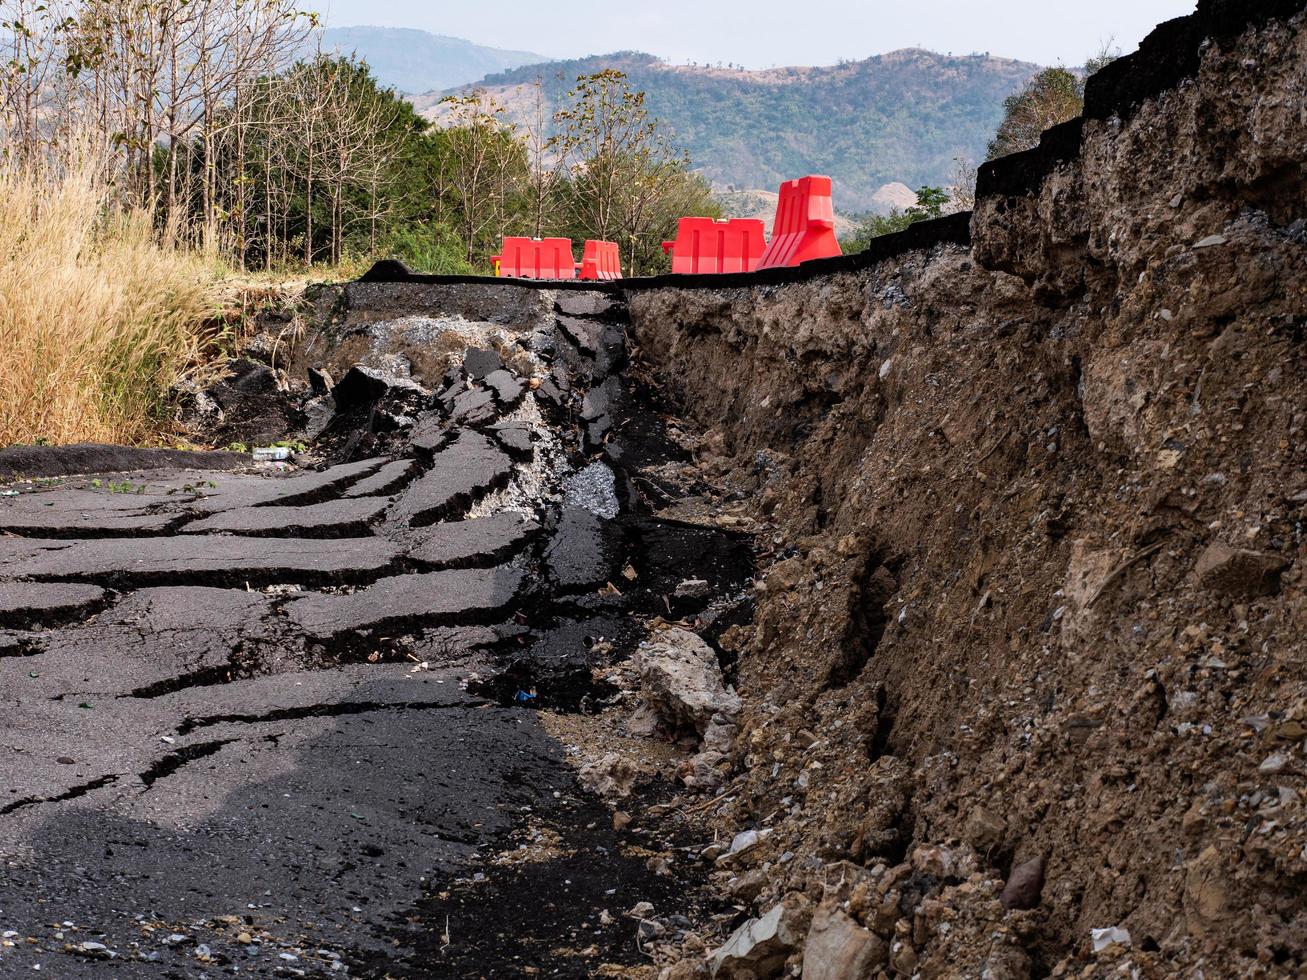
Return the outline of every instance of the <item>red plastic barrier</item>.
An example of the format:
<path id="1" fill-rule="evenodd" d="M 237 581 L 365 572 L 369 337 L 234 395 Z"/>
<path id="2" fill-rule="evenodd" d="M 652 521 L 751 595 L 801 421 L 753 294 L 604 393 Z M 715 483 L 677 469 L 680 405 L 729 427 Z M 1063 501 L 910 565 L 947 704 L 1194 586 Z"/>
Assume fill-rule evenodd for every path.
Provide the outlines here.
<path id="1" fill-rule="evenodd" d="M 703 217 L 685 217 L 679 220 L 677 240 L 663 243 L 663 251 L 672 253 L 674 274 L 749 272 L 754 271 L 765 248 L 765 225 L 759 219 L 733 219 L 725 222 Z"/>
<path id="2" fill-rule="evenodd" d="M 580 278 L 584 280 L 615 280 L 621 278 L 620 255 L 618 245 L 612 242 L 592 240 L 587 240 L 584 249 Z"/>
<path id="3" fill-rule="evenodd" d="M 805 261 L 841 255 L 842 251 L 836 238 L 831 178 L 824 176 L 806 176 L 781 185 L 776 218 L 769 246 L 758 264 L 759 269 L 796 266 Z"/>
<path id="4" fill-rule="evenodd" d="M 505 237 L 501 254 L 493 257 L 497 276 L 534 279 L 576 279 L 576 269 L 571 240 L 566 238 L 535 239 L 524 237 Z"/>

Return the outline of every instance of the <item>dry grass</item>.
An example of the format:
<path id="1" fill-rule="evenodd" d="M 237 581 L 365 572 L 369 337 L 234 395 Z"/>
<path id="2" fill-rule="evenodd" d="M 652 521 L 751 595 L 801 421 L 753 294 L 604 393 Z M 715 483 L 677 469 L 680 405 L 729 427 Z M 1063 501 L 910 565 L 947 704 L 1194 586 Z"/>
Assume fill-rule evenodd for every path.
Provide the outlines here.
<path id="1" fill-rule="evenodd" d="M 212 262 L 160 242 L 149 213 L 117 208 L 94 153 L 69 166 L 54 168 L 24 168 L 0 162 L 0 444 L 87 441 L 136 443 L 158 441 L 168 430 L 166 411 L 168 390 L 198 363 L 200 326 L 216 306 L 216 276 Z"/>

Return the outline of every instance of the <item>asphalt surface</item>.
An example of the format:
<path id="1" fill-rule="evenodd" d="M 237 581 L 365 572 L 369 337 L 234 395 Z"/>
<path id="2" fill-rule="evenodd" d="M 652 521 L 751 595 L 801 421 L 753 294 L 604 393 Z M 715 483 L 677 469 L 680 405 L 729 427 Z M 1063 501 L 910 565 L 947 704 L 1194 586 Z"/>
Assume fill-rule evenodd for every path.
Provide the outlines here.
<path id="1" fill-rule="evenodd" d="M 114 977 L 319 976 L 510 976 L 598 920 L 594 901 L 620 909 L 670 887 L 595 838 L 596 815 L 534 709 L 571 711 L 602 697 L 589 670 L 635 642 L 634 613 L 654 610 L 682 578 L 707 578 L 723 588 L 747 576 L 748 545 L 715 531 L 664 524 L 642 515 L 620 465 L 624 347 L 619 322 L 560 313 L 550 379 L 534 388 L 487 351 L 472 351 L 378 455 L 308 472 L 275 466 L 234 472 L 169 467 L 11 484 L 0 511 L 0 976 Z M 547 867 L 472 891 L 481 862 L 527 819 L 550 819 L 595 859 L 557 868 L 557 888 L 580 895 L 532 914 Z M 532 965 L 544 975 L 586 976 L 591 961 L 634 962 L 630 921 L 591 933 L 590 958 Z M 645 572 L 640 588 L 605 589 L 629 563 Z M 450 907 L 461 917 L 454 941 L 448 938 Z"/>

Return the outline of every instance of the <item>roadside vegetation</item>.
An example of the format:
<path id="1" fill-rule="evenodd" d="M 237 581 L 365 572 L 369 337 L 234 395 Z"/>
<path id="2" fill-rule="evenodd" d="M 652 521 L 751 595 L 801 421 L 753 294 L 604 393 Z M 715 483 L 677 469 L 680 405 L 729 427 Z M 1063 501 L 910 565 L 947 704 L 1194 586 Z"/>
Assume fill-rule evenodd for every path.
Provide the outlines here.
<path id="1" fill-rule="evenodd" d="M 620 71 L 578 78 L 564 106 L 521 127 L 481 92 L 451 101 L 447 118 L 433 126 L 396 93 L 379 85 L 365 63 L 317 48 L 317 18 L 289 0 L 0 0 L 0 442 L 164 441 L 168 393 L 215 350 L 209 331 L 225 289 L 250 280 L 255 290 L 287 279 L 352 277 L 378 256 L 398 257 L 420 272 L 488 272 L 503 235 L 591 237 L 619 241 L 628 272 L 661 271 L 665 260 L 657 243 L 673 236 L 681 213 L 718 214 L 709 189 Z"/>
<path id="2" fill-rule="evenodd" d="M 178 248 L 156 227 L 151 212 L 121 205 L 106 174 L 103 155 L 85 143 L 79 153 L 62 161 L 22 166 L 0 164 L 0 444 L 79 441 L 134 442 L 154 440 L 168 426 L 162 412 L 170 388 L 196 365 L 202 325 L 215 306 L 215 278 L 210 264 L 195 252 Z"/>

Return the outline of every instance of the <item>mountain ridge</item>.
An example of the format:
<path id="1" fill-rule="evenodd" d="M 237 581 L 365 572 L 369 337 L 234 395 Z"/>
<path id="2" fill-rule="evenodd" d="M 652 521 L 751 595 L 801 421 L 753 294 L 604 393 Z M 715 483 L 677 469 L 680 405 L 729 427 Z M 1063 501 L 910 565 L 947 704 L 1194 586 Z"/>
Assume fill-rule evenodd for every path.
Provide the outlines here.
<path id="1" fill-rule="evenodd" d="M 612 67 L 628 73 L 632 86 L 645 91 L 650 112 L 664 121 L 690 155 L 694 166 L 722 190 L 775 189 L 783 180 L 806 173 L 828 173 L 835 181 L 837 206 L 849 212 L 877 209 L 876 192 L 897 181 L 912 186 L 949 184 L 956 156 L 978 161 L 1001 119 L 1003 99 L 1020 88 L 1041 66 L 981 53 L 956 57 L 911 47 L 835 65 L 747 69 L 672 64 L 642 52 L 632 51 L 513 67 L 446 91 L 413 97 L 414 104 L 428 119 L 441 119 L 440 97 L 482 88 L 507 107 L 510 116 L 522 123 L 534 101 L 534 83 L 539 78 L 550 110 L 563 101 L 577 76 Z"/>
<path id="2" fill-rule="evenodd" d="M 366 60 L 379 82 L 406 94 L 429 92 L 453 88 L 476 81 L 492 74 L 527 64 L 547 64 L 551 59 L 538 53 L 501 49 L 477 44 L 468 40 L 417 29 L 359 25 L 327 28 L 322 33 L 323 47 L 346 54 L 355 53 Z"/>

